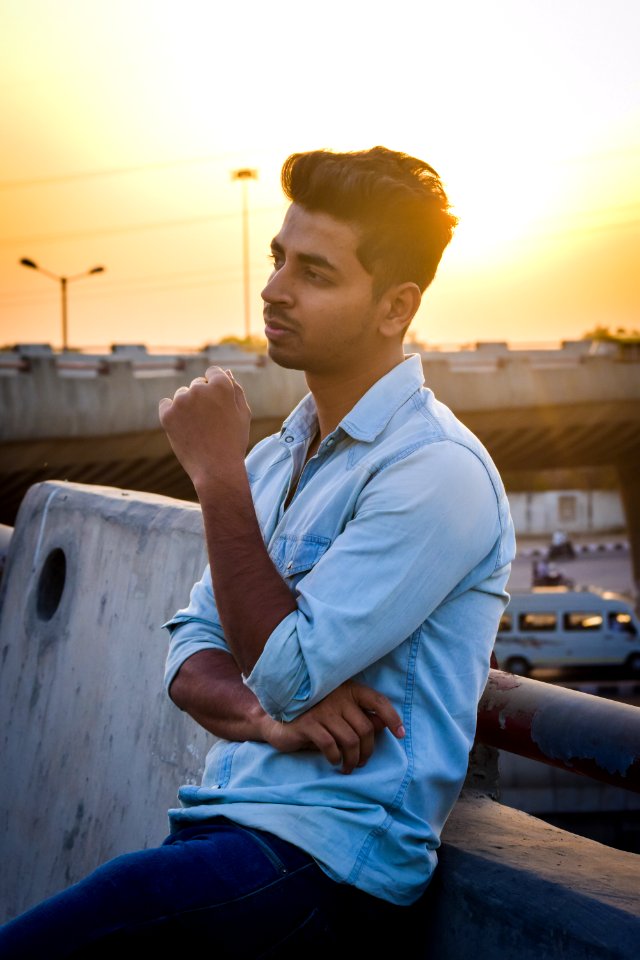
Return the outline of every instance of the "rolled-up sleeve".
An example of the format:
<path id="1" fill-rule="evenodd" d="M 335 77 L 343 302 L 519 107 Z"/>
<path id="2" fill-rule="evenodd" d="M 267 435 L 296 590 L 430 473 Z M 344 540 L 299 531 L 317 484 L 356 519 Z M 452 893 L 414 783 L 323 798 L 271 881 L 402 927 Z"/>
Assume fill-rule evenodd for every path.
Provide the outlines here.
<path id="1" fill-rule="evenodd" d="M 176 612 L 173 618 L 162 625 L 169 631 L 171 638 L 165 666 L 164 687 L 168 690 L 175 676 L 182 665 L 193 654 L 205 649 L 220 649 L 226 652 L 230 652 L 219 620 L 212 585 L 210 569 L 208 565 L 199 581 L 192 588 L 188 606 Z"/>
<path id="2" fill-rule="evenodd" d="M 470 449 L 453 441 L 441 440 L 423 444 L 383 466 L 363 484 L 353 517 L 314 566 L 296 585 L 297 610 L 288 615 L 274 630 L 246 682 L 270 715 L 288 722 L 307 710 L 340 684 L 383 657 L 416 631 L 441 603 L 466 580 L 470 582 L 484 560 L 490 564 L 501 535 L 497 493 L 485 465 Z"/>

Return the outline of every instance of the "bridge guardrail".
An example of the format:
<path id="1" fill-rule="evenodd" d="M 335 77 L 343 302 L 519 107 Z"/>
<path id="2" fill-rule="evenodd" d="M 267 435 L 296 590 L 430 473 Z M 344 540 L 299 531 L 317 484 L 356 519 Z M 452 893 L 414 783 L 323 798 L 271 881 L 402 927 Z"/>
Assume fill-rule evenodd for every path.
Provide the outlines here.
<path id="1" fill-rule="evenodd" d="M 586 692 L 560 687 L 537 680 L 520 677 L 492 668 L 479 706 L 476 742 L 551 765 L 640 794 L 640 707 L 609 700 Z"/>

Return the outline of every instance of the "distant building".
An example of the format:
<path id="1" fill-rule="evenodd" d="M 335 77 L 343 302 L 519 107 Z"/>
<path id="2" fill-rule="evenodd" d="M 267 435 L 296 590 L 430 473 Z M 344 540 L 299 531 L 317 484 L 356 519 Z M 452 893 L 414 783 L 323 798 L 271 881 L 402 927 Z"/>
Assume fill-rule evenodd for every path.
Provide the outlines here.
<path id="1" fill-rule="evenodd" d="M 625 516 L 621 499 L 617 490 L 596 490 L 565 489 L 534 492 L 510 492 L 508 496 L 516 532 L 522 535 L 548 535 L 559 529 L 569 533 L 612 533 L 625 531 Z"/>

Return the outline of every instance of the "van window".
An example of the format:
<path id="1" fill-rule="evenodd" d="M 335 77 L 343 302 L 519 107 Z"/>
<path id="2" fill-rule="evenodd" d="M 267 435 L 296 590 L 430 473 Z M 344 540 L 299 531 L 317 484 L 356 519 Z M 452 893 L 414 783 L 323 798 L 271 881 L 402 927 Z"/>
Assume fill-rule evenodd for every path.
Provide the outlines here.
<path id="1" fill-rule="evenodd" d="M 576 631 L 597 630 L 602 627 L 603 619 L 601 614 L 593 612 L 571 612 L 564 614 L 563 623 L 564 621 L 564 629 L 570 631 Z"/>
<path id="2" fill-rule="evenodd" d="M 501 618 L 498 628 L 498 632 L 510 632 L 512 629 L 512 617 L 509 613 L 504 613 Z"/>
<path id="3" fill-rule="evenodd" d="M 533 612 L 529 613 L 522 613 L 519 617 L 519 630 L 540 631 L 552 631 L 556 629 L 556 625 L 557 619 L 555 613 L 541 612 Z"/>
<path id="4" fill-rule="evenodd" d="M 608 623 L 609 629 L 615 632 L 636 635 L 637 631 L 633 622 L 630 614 L 622 612 L 610 612 L 608 616 Z"/>

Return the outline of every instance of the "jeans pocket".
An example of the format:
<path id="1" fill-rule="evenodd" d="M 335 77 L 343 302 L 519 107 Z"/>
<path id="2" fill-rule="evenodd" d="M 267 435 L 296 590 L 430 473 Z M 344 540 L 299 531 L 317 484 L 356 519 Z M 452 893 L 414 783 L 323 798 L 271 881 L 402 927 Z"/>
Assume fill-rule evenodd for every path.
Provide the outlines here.
<path id="1" fill-rule="evenodd" d="M 250 835 L 271 863 L 278 873 L 283 875 L 287 873 L 288 869 L 278 854 L 269 843 L 267 838 L 262 835 L 257 831 L 249 827 L 238 825 L 238 828 Z"/>

